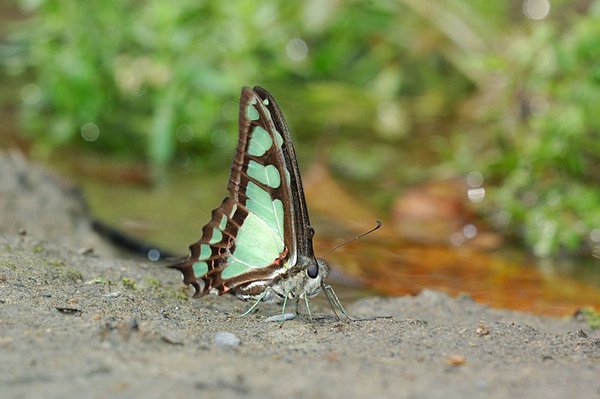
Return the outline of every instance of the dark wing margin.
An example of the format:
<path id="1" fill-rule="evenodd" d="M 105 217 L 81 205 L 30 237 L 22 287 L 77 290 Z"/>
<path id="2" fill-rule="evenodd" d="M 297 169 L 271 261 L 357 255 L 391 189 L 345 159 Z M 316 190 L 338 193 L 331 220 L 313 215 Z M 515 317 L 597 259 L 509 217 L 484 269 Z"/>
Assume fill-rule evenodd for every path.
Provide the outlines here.
<path id="1" fill-rule="evenodd" d="M 215 208 L 212 212 L 211 220 L 203 227 L 201 239 L 190 245 L 190 255 L 167 267 L 179 269 L 183 275 L 183 282 L 194 287 L 195 290 L 194 297 L 199 297 L 207 294 L 214 288 L 223 293 L 228 290 L 221 278 L 221 272 L 227 264 L 227 259 L 234 245 L 239 226 L 236 220 L 236 215 L 235 202 L 228 198 L 225 198 L 219 207 Z M 198 261 L 200 257 L 202 245 L 209 245 L 211 252 L 210 257 L 205 261 L 207 265 L 207 272 L 202 276 L 196 276 L 194 270 L 194 263 Z M 213 238 L 217 228 L 221 233 L 222 237 L 219 242 L 214 242 Z M 223 220 L 223 216 L 226 220 L 225 227 L 222 231 L 219 227 Z M 237 220 L 241 217 L 237 215 Z M 233 218 L 229 217 L 233 214 Z"/>
<path id="2" fill-rule="evenodd" d="M 314 252 L 312 239 L 314 234 L 314 229 L 311 227 L 299 169 L 296 156 L 289 129 L 283 114 L 272 95 L 266 90 L 256 85 L 253 90 L 263 99 L 269 99 L 268 103 L 266 107 L 270 113 L 276 130 L 282 134 L 284 142 L 282 148 L 286 166 L 290 173 L 290 181 L 293 212 L 293 222 L 295 229 L 297 252 L 300 254 L 310 258 L 314 258 Z"/>

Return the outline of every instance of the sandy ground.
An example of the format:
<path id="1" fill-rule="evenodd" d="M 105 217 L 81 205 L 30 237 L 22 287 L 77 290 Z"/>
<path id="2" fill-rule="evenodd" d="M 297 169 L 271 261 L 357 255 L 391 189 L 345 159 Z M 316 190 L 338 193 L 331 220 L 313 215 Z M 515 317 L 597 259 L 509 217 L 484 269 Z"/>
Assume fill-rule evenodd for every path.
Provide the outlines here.
<path id="1" fill-rule="evenodd" d="M 367 298 L 347 306 L 350 313 L 360 316 L 388 315 L 393 317 L 348 323 L 337 321 L 323 302 L 314 301 L 315 321 L 302 316 L 282 324 L 264 321 L 281 310 L 278 306 L 265 304 L 249 317 L 237 318 L 250 305 L 228 296 L 188 299 L 181 286 L 179 274 L 158 264 L 122 260 L 110 257 L 110 247 L 100 250 L 105 255 L 83 254 L 82 248 L 106 245 L 87 228 L 85 209 L 76 204 L 81 201 L 44 172 L 4 156 L 0 158 L 0 246 L 0 398 L 147 398 L 312 397 L 445 398 L 530 398 L 600 397 L 600 330 L 590 330 L 582 320 L 539 317 L 516 312 L 490 309 L 465 297 L 456 299 L 428 290 L 415 297 Z M 46 197 L 39 200 L 41 186 L 46 184 L 55 187 L 41 190 Z M 12 206 L 5 205 L 10 195 Z M 48 197 L 61 196 L 57 202 Z"/>

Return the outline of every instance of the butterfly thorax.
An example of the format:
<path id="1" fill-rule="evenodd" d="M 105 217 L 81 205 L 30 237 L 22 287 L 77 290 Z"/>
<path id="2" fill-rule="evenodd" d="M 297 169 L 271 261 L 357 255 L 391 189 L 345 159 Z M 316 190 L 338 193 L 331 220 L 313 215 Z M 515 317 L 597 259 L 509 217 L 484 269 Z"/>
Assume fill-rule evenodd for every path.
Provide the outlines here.
<path id="1" fill-rule="evenodd" d="M 286 272 L 278 276 L 271 281 L 258 281 L 250 282 L 237 288 L 234 293 L 239 298 L 245 300 L 255 300 L 261 297 L 263 301 L 272 302 L 281 302 L 284 298 L 293 299 L 311 298 L 317 295 L 321 290 L 323 280 L 329 275 L 329 267 L 323 260 L 299 256 L 295 265 L 290 267 Z M 314 278 L 309 276 L 308 270 L 317 266 L 318 274 Z"/>

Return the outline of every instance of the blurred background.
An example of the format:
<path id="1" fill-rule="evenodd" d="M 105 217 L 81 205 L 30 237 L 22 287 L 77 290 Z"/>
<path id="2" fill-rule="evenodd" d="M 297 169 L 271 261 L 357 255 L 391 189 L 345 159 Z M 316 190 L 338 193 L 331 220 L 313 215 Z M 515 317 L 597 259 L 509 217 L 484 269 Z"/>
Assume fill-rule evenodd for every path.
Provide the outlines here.
<path id="1" fill-rule="evenodd" d="M 187 253 L 187 246 L 200 237 L 201 227 L 225 195 L 229 168 L 237 137 L 237 108 L 241 86 L 261 85 L 276 97 L 292 129 L 316 236 L 318 254 L 383 220 L 383 229 L 330 255 L 338 282 L 381 294 L 398 295 L 433 287 L 454 294 L 465 294 L 492 305 L 550 314 L 571 314 L 584 307 L 600 305 L 600 9 L 600 2 L 591 0 L 311 0 L 300 2 L 239 0 L 228 2 L 185 0 L 173 3 L 156 0 L 107 0 L 103 1 L 11 0 L 0 4 L 0 144 L 67 176 L 83 188 L 92 214 L 104 223 L 179 255 Z"/>

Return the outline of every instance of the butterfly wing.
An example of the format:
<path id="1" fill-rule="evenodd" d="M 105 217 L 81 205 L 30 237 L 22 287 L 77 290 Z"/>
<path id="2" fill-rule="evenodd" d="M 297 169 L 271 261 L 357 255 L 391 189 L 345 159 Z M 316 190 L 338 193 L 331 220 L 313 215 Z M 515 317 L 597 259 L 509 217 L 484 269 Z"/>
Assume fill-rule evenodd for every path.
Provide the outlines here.
<path id="1" fill-rule="evenodd" d="M 291 253 L 291 264 L 296 264 L 298 255 L 311 259 L 315 259 L 312 239 L 314 234 L 313 228 L 311 227 L 301 178 L 294 147 L 292 142 L 291 135 L 283 114 L 272 95 L 266 90 L 257 86 L 253 89 L 263 100 L 264 104 L 272 117 L 273 124 L 276 131 L 280 133 L 283 137 L 282 152 L 285 160 L 285 164 L 289 174 L 292 206 L 290 216 L 292 220 L 293 234 L 289 239 L 293 241 L 294 249 Z"/>
<path id="2" fill-rule="evenodd" d="M 190 246 L 191 256 L 172 266 L 183 272 L 184 282 L 195 287 L 197 296 L 204 295 L 214 289 L 219 293 L 243 291 L 245 297 L 257 296 L 274 280 L 281 277 L 295 264 L 299 251 L 312 255 L 312 230 L 309 225 L 307 212 L 295 155 L 287 125 L 279 108 L 272 97 L 266 90 L 256 87 L 252 89 L 244 87 L 241 94 L 239 118 L 239 139 L 231 170 L 228 188 L 230 195 L 212 213 L 211 220 L 203 228 L 202 238 Z"/>

